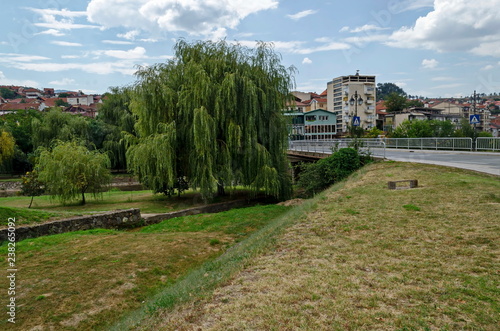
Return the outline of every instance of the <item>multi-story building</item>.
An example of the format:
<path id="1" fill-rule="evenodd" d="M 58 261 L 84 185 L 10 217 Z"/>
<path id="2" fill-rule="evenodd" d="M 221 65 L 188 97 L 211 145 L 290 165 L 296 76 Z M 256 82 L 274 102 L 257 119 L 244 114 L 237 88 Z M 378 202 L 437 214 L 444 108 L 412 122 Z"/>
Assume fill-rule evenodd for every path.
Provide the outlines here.
<path id="1" fill-rule="evenodd" d="M 335 113 L 337 121 L 336 126 L 337 132 L 344 133 L 348 131 L 348 126 L 353 124 L 352 121 L 355 116 L 360 118 L 359 126 L 365 129 L 370 129 L 376 126 L 376 87 L 375 76 L 360 75 L 357 71 L 356 75 L 342 76 L 338 77 L 327 83 L 327 110 Z"/>

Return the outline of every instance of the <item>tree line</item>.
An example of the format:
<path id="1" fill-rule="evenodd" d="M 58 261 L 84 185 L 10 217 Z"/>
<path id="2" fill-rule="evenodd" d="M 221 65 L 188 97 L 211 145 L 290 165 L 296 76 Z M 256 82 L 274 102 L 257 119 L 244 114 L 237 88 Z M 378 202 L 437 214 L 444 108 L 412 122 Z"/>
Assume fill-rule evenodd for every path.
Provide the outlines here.
<path id="1" fill-rule="evenodd" d="M 180 193 L 189 187 L 200 191 L 203 198 L 208 201 L 215 195 L 224 193 L 227 187 L 241 185 L 283 199 L 290 197 L 292 189 L 286 156 L 287 142 L 287 125 L 281 111 L 291 98 L 294 69 L 283 67 L 271 44 L 261 43 L 254 49 L 222 41 L 218 42 L 202 41 L 190 43 L 181 40 L 174 46 L 175 57 L 167 62 L 137 69 L 135 84 L 128 86 L 111 88 L 111 92 L 106 94 L 96 119 L 65 113 L 56 108 L 44 113 L 28 110 L 3 116 L 0 121 L 0 154 L 3 170 L 31 172 L 25 181 L 45 186 L 48 192 L 65 202 L 79 196 L 85 203 L 85 193 L 98 193 L 109 180 L 109 169 L 127 169 L 139 178 L 141 182 L 155 192 L 170 195 L 175 192 Z"/>

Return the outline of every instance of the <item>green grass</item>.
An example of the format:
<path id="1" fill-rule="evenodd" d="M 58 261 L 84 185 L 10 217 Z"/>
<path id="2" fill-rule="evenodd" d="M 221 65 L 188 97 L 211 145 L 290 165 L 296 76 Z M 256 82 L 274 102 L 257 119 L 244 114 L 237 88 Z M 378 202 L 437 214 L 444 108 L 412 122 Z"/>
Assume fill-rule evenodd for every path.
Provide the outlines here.
<path id="1" fill-rule="evenodd" d="M 109 211 L 123 209 L 140 208 L 142 214 L 155 213 L 165 213 L 197 206 L 205 204 L 197 192 L 188 192 L 179 197 L 168 197 L 158 194 L 153 194 L 150 190 L 134 191 L 119 191 L 114 189 L 102 194 L 100 199 L 94 199 L 91 194 L 86 195 L 87 203 L 82 206 L 78 200 L 64 205 L 49 196 L 45 196 L 35 197 L 32 208 L 27 208 L 32 197 L 23 197 L 21 196 L 0 198 L 1 206 L 15 209 L 19 215 L 24 215 L 23 224 L 38 223 L 49 218 L 41 215 L 50 214 L 54 219 Z M 246 197 L 250 192 L 239 189 L 229 190 L 230 195 L 214 199 L 213 203 L 228 201 Z"/>
<path id="2" fill-rule="evenodd" d="M 98 229 L 60 234 L 24 240 L 16 244 L 16 253 L 20 286 L 17 294 L 22 303 L 17 312 L 17 325 L 7 325 L 5 319 L 0 321 L 0 329 L 24 330 L 39 326 L 45 329 L 94 329 L 104 328 L 121 317 L 124 313 L 146 306 L 142 303 L 176 283 L 179 279 L 183 279 L 188 272 L 212 261 L 225 252 L 231 250 L 235 244 L 288 211 L 291 207 L 271 205 L 237 209 L 216 214 L 202 214 L 173 219 L 141 229 L 122 231 Z M 0 255 L 7 256 L 8 245 L 4 243 L 0 248 Z M 4 276 L 0 281 L 0 288 L 6 288 L 7 280 Z"/>
<path id="3" fill-rule="evenodd" d="M 235 209 L 215 214 L 205 214 L 180 217 L 164 221 L 160 223 L 145 227 L 141 229 L 141 233 L 183 232 L 213 232 L 220 231 L 226 234 L 231 234 L 236 235 L 243 234 L 261 227 L 272 219 L 281 214 L 289 208 L 284 206 L 274 205 L 267 205 L 265 206 L 258 206 L 245 208 Z"/>
<path id="4" fill-rule="evenodd" d="M 496 198 L 500 189 L 500 178 L 466 171 L 435 166 L 392 162 L 369 165 L 340 186 L 335 186 L 300 207 L 302 214 L 292 210 L 242 242 L 242 251 L 238 245 L 212 263 L 195 271 L 150 304 L 153 315 L 149 318 L 139 315 L 130 318 L 124 328 L 174 330 L 198 329 L 221 330 L 275 329 L 281 330 L 498 330 L 500 319 L 499 261 L 500 247 L 498 218 L 500 206 Z M 415 178 L 419 180 L 420 188 L 404 190 L 387 190 L 387 172 L 395 178 Z M 238 270 L 237 276 L 228 276 L 228 269 Z M 253 239 L 264 230 L 268 235 Z M 267 229 L 274 225 L 278 227 L 274 233 Z"/>
<path id="5" fill-rule="evenodd" d="M 8 220 L 10 218 L 16 218 L 16 224 L 21 225 L 27 224 L 38 223 L 48 220 L 52 218 L 58 218 L 68 215 L 60 212 L 49 212 L 45 211 L 33 210 L 26 208 L 18 208 L 0 207 L 0 226 L 7 226 Z"/>

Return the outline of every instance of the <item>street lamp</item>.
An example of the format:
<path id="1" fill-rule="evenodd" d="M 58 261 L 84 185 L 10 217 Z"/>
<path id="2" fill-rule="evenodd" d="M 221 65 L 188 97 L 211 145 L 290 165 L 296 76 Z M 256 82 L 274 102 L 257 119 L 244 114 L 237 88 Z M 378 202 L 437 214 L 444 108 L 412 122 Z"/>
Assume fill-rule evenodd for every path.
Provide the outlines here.
<path id="1" fill-rule="evenodd" d="M 353 122 L 354 120 L 354 118 L 357 117 L 357 108 L 358 104 L 360 106 L 362 105 L 364 101 L 360 95 L 358 95 L 357 91 L 357 89 L 352 97 L 351 95 L 351 98 L 349 102 L 351 106 L 355 106 L 355 114 L 353 118 Z"/>

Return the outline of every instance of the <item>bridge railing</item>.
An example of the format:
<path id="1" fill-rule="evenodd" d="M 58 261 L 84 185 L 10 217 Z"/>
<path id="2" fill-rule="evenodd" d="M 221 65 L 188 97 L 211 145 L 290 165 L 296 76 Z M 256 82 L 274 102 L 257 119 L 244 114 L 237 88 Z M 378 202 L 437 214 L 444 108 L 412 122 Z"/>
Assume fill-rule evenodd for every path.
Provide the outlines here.
<path id="1" fill-rule="evenodd" d="M 500 152 L 500 138 L 488 137 L 478 137 L 476 140 L 476 150 L 481 151 L 489 151 Z"/>
<path id="2" fill-rule="evenodd" d="M 406 149 L 448 150 L 466 150 L 473 151 L 473 142 L 472 138 L 384 138 L 385 143 L 387 148 Z"/>
<path id="3" fill-rule="evenodd" d="M 370 154 L 374 156 L 385 157 L 385 142 L 381 139 L 335 139 L 331 140 L 301 140 L 289 141 L 289 150 L 300 152 L 309 152 L 330 154 L 335 150 L 349 147 L 356 148 L 362 152 Z"/>

